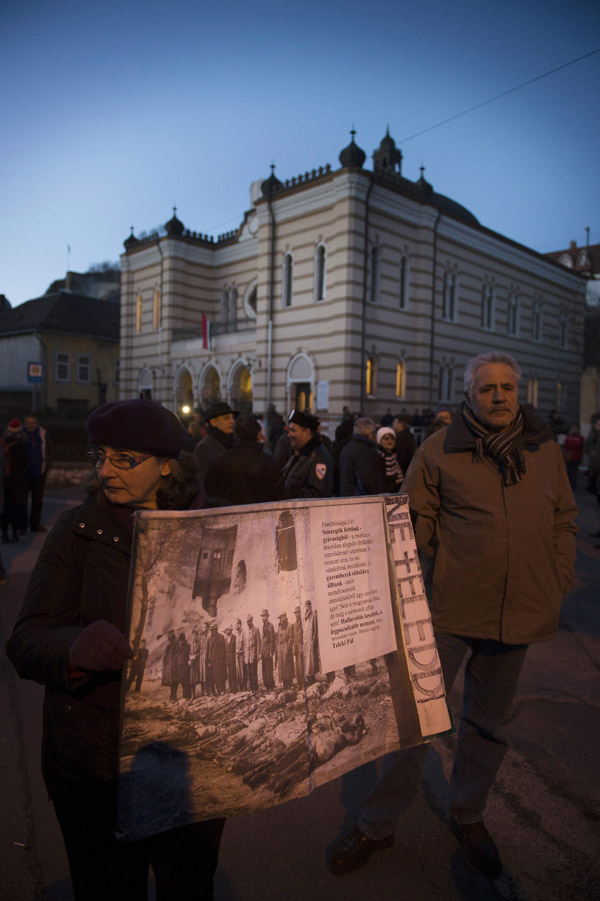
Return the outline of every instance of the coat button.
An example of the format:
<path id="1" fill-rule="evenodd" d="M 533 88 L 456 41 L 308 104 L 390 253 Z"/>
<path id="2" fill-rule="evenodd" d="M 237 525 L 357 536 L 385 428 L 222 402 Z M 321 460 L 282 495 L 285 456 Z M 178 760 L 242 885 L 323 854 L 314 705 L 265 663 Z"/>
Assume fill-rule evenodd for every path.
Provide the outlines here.
<path id="1" fill-rule="evenodd" d="M 118 542 L 119 541 L 119 537 L 118 536 L 114 536 L 113 539 L 114 542 Z"/>
<path id="2" fill-rule="evenodd" d="M 79 528 L 83 529 L 84 527 L 85 529 L 85 523 L 81 522 L 80 524 L 79 522 Z"/>
<path id="3" fill-rule="evenodd" d="M 102 529 L 98 529 L 97 532 L 98 535 L 102 535 L 103 534 L 103 530 Z"/>

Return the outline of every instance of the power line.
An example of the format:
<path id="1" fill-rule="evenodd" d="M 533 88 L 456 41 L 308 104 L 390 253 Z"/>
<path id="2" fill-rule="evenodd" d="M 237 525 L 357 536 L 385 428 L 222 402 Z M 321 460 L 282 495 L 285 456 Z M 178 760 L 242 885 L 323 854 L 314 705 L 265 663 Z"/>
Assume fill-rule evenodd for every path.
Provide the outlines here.
<path id="1" fill-rule="evenodd" d="M 595 54 L 600 53 L 600 47 L 590 52 L 528 80 L 516 86 L 502 92 L 486 100 L 447 118 L 412 135 L 405 138 L 398 142 L 401 145 L 417 137 L 442 126 L 478 109 L 490 104 L 501 98 L 519 90 L 529 85 Z"/>

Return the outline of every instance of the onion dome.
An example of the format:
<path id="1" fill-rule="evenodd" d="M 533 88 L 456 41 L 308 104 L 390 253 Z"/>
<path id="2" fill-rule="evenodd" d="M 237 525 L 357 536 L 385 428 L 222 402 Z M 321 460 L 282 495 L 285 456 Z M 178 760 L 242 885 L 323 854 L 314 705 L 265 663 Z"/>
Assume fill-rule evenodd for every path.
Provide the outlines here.
<path id="1" fill-rule="evenodd" d="M 124 240 L 123 244 L 126 250 L 127 251 L 131 249 L 135 246 L 140 243 L 138 239 L 134 236 L 134 228 L 135 227 L 131 226 L 131 232 L 127 239 Z"/>
<path id="2" fill-rule="evenodd" d="M 424 177 L 425 166 L 421 166 L 420 169 L 421 174 L 420 177 L 415 184 L 416 188 L 420 194 L 424 197 L 428 198 L 432 196 L 433 192 L 433 187 Z"/>
<path id="3" fill-rule="evenodd" d="M 362 168 L 366 158 L 365 152 L 355 144 L 354 139 L 356 132 L 353 128 L 350 133 L 351 135 L 351 143 L 339 153 L 339 158 L 342 168 Z"/>
<path id="4" fill-rule="evenodd" d="M 261 191 L 264 196 L 268 196 L 274 193 L 282 187 L 282 182 L 274 175 L 275 165 L 271 163 L 271 175 L 261 183 Z"/>
<path id="5" fill-rule="evenodd" d="M 164 225 L 168 236 L 181 236 L 184 231 L 184 226 L 182 222 L 176 217 L 176 207 L 173 207 L 173 217 Z"/>
<path id="6" fill-rule="evenodd" d="M 374 169 L 385 169 L 400 172 L 402 157 L 402 153 L 396 146 L 394 139 L 390 136 L 388 127 L 385 135 L 381 142 L 378 150 L 374 151 L 373 156 Z"/>

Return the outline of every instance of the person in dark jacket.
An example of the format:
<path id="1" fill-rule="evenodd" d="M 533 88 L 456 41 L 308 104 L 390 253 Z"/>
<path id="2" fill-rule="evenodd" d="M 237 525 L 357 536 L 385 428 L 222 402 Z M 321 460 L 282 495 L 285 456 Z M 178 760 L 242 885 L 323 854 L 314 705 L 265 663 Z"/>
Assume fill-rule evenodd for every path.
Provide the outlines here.
<path id="1" fill-rule="evenodd" d="M 28 470 L 28 491 L 31 495 L 31 508 L 29 514 L 29 524 L 32 532 L 47 531 L 41 524 L 42 505 L 46 479 L 51 459 L 51 442 L 47 431 L 40 425 L 37 418 L 34 414 L 28 414 L 25 418 L 25 433 L 29 463 Z"/>
<path id="2" fill-rule="evenodd" d="M 27 473 L 29 463 L 28 458 L 26 441 L 21 421 L 15 417 L 8 424 L 1 441 L 6 458 L 4 484 L 4 504 L 0 518 L 2 533 L 2 541 L 6 543 L 19 541 L 19 534 L 24 534 L 27 529 L 27 488 L 28 484 Z"/>
<path id="3" fill-rule="evenodd" d="M 289 436 L 294 452 L 285 465 L 283 472 L 286 498 L 319 498 L 330 497 L 333 484 L 333 463 L 330 453 L 325 447 L 318 433 L 319 421 L 317 417 L 305 412 L 294 411 L 289 418 Z"/>
<path id="4" fill-rule="evenodd" d="M 380 494 L 384 491 L 383 480 L 383 465 L 375 442 L 376 426 L 375 422 L 367 417 L 360 417 L 354 424 L 354 432 L 351 440 L 343 449 L 340 456 L 340 497 Z"/>
<path id="5" fill-rule="evenodd" d="M 206 435 L 196 446 L 194 450 L 194 457 L 199 478 L 203 481 L 212 462 L 217 459 L 229 449 L 233 447 L 234 437 L 233 438 L 235 419 L 238 415 L 226 402 L 218 402 L 211 405 L 207 410 L 205 415 L 206 429 Z"/>
<path id="6" fill-rule="evenodd" d="M 332 445 L 332 456 L 334 465 L 333 492 L 334 496 L 340 496 L 340 456 L 343 449 L 352 438 L 353 430 L 353 420 L 345 415 L 336 428 L 335 433 L 335 439 Z"/>
<path id="7" fill-rule="evenodd" d="M 218 819 L 182 826 L 139 841 L 121 842 L 116 840 L 117 810 L 118 745 L 121 687 L 124 663 L 136 655 L 124 636 L 134 511 L 140 509 L 188 509 L 202 506 L 203 496 L 192 461 L 179 456 L 187 435 L 176 416 L 158 403 L 141 399 L 104 404 L 91 414 L 86 425 L 92 448 L 90 459 L 93 469 L 88 497 L 81 505 L 62 514 L 46 540 L 32 574 L 22 608 L 7 647 L 8 656 L 22 678 L 32 679 L 45 685 L 43 741 L 43 772 L 67 849 L 76 901 L 145 898 L 149 865 L 154 869 L 158 898 L 212 897 L 212 883 L 224 820 Z"/>
<path id="8" fill-rule="evenodd" d="M 395 448 L 401 469 L 405 474 L 416 449 L 416 442 L 415 437 L 411 431 L 411 425 L 412 417 L 406 413 L 400 413 L 395 416 L 392 424 L 395 434 Z"/>
<path id="9" fill-rule="evenodd" d="M 240 415 L 235 422 L 234 431 L 234 447 L 227 450 L 210 465 L 203 483 L 207 493 L 211 497 L 226 499 L 233 504 L 246 504 L 282 500 L 284 496 L 284 486 L 281 468 L 265 450 L 261 438 L 261 425 L 253 415 Z"/>

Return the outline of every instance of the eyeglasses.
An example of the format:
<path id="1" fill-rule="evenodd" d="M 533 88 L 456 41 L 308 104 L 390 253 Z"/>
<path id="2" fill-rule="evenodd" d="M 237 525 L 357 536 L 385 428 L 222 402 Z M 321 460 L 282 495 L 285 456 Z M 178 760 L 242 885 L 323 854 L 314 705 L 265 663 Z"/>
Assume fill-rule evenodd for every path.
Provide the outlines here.
<path id="1" fill-rule="evenodd" d="M 130 454 L 122 452 L 108 455 L 101 451 L 91 451 L 87 453 L 87 457 L 91 465 L 98 469 L 102 467 L 107 458 L 113 467 L 120 470 L 130 470 L 135 468 L 153 455 L 149 454 Z"/>

